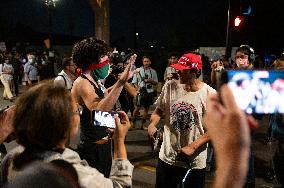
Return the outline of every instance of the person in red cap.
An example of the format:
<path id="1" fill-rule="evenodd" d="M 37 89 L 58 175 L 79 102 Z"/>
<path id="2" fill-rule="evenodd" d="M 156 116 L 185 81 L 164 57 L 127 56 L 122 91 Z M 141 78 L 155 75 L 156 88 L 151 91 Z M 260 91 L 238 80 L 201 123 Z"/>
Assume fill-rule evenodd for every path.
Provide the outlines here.
<path id="1" fill-rule="evenodd" d="M 163 114 L 165 115 L 165 120 L 163 142 L 159 154 L 159 158 L 156 173 L 156 187 L 176 187 L 182 183 L 183 183 L 184 187 L 204 187 L 205 181 L 205 172 L 207 153 L 207 142 L 209 141 L 209 137 L 205 130 L 202 118 L 206 112 L 207 104 L 206 102 L 209 95 L 216 92 L 215 90 L 201 80 L 199 79 L 202 69 L 202 62 L 199 55 L 193 53 L 189 53 L 183 55 L 176 64 L 170 65 L 177 70 L 180 78 L 180 83 L 178 83 L 173 80 L 168 81 L 164 86 L 161 93 L 156 102 L 156 108 L 151 117 L 148 129 L 148 133 L 150 137 L 154 137 L 155 132 L 158 131 L 156 127 Z"/>
<path id="2" fill-rule="evenodd" d="M 118 99 L 123 88 L 127 83 L 128 80 L 133 76 L 134 64 L 136 58 L 136 54 L 131 56 L 128 64 L 118 80 L 112 87 L 110 92 L 105 88 L 101 81 L 107 77 L 110 72 L 110 66 L 108 53 L 109 51 L 109 46 L 103 41 L 92 37 L 83 40 L 75 44 L 72 51 L 72 57 L 73 61 L 78 67 L 82 69 L 82 73 L 74 82 L 72 88 L 71 93 L 77 103 L 82 106 L 81 122 L 80 129 L 81 129 L 80 136 L 80 142 L 78 146 L 78 152 L 81 158 L 86 160 L 88 164 L 104 174 L 105 177 L 109 177 L 111 169 L 112 159 L 112 154 L 111 150 L 112 146 L 111 141 L 111 133 L 107 127 L 100 127 L 95 124 L 93 110 L 106 111 L 112 111 L 113 108 Z"/>

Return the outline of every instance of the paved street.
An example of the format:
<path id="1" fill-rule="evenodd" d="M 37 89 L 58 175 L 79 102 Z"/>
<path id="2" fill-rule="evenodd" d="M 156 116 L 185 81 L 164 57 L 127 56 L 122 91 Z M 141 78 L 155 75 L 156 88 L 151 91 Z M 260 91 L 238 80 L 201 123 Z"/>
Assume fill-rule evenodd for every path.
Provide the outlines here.
<path id="1" fill-rule="evenodd" d="M 140 127 L 142 122 L 140 120 L 136 121 L 133 129 L 129 131 L 126 142 L 128 154 L 128 157 L 132 163 L 135 167 L 133 177 L 133 188 L 153 188 L 155 184 L 155 173 L 158 154 L 157 152 L 152 153 L 150 145 L 148 141 L 147 133 L 145 130 L 141 130 Z M 252 145 L 253 151 L 255 155 L 255 162 L 256 184 L 256 188 L 263 188 L 274 187 L 271 181 L 266 178 L 268 172 L 269 162 L 271 158 L 270 146 L 265 144 L 265 131 L 266 133 L 268 119 L 265 116 L 262 121 L 259 129 L 254 133 Z M 208 188 L 213 179 L 214 173 L 208 173 L 206 177 L 206 185 Z M 0 107 L 2 108 L 13 103 L 7 100 L 3 100 L 2 96 L 0 98 Z M 15 143 L 13 142 L 5 145 L 10 149 L 15 147 Z M 0 87 L 0 90 L 1 96 L 3 92 L 3 87 Z M 73 140 L 73 148 L 75 145 L 76 140 Z"/>

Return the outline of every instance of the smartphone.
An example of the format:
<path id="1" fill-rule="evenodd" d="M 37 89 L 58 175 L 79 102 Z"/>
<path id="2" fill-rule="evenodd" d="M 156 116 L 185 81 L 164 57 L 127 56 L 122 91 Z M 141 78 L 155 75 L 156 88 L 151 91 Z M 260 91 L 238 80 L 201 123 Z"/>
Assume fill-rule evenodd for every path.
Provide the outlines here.
<path id="1" fill-rule="evenodd" d="M 102 126 L 110 128 L 115 128 L 115 117 L 119 115 L 118 114 L 117 112 L 110 112 L 94 110 L 93 112 L 94 114 L 94 123 L 93 121 L 94 126 Z"/>
<path id="2" fill-rule="evenodd" d="M 171 73 L 172 75 L 172 79 L 179 80 L 179 76 L 178 73 Z"/>
<path id="3" fill-rule="evenodd" d="M 223 83 L 227 83 L 232 91 L 236 101 L 238 105 L 245 113 L 250 114 L 273 114 L 277 113 L 284 114 L 284 71 L 280 71 L 272 70 L 274 71 L 262 70 L 227 70 L 222 73 L 218 86 L 219 88 Z"/>

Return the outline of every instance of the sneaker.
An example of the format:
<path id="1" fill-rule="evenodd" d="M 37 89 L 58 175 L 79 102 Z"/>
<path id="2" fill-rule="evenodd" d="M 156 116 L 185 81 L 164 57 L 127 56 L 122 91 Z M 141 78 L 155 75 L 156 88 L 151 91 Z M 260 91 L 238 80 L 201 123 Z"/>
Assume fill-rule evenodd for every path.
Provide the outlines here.
<path id="1" fill-rule="evenodd" d="M 17 97 L 13 97 L 9 99 L 10 102 L 14 102 L 14 101 L 16 98 Z"/>

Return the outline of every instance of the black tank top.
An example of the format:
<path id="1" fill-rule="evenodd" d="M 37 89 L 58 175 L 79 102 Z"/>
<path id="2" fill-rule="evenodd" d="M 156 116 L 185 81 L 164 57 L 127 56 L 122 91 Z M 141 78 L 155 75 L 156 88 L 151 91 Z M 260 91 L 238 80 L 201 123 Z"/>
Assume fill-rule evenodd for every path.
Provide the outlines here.
<path id="1" fill-rule="evenodd" d="M 80 127 L 81 131 L 80 136 L 81 141 L 88 142 L 94 142 L 100 140 L 104 137 L 108 135 L 107 128 L 108 127 L 104 127 L 96 126 L 95 127 L 93 117 L 94 119 L 94 113 L 87 108 L 85 104 L 83 106 L 82 104 L 83 110 L 82 114 L 80 117 L 81 121 L 81 125 Z M 90 83 L 94 88 L 96 93 L 99 97 L 101 100 L 104 96 L 104 95 L 103 91 L 99 88 L 90 80 L 84 75 L 82 73 L 81 77 L 89 81 Z"/>

